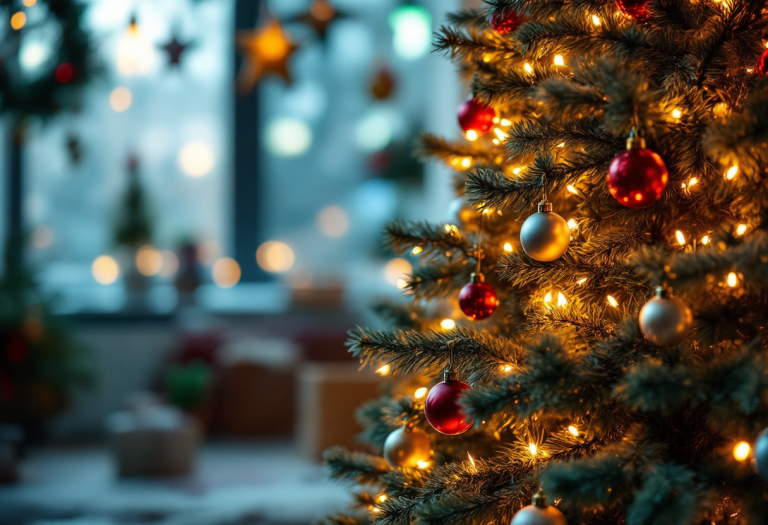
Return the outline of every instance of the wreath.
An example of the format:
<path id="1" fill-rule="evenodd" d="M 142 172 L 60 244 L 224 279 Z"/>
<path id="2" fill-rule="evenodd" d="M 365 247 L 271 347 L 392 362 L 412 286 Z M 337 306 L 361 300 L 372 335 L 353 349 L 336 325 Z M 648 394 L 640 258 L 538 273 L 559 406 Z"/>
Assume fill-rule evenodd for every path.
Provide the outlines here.
<path id="1" fill-rule="evenodd" d="M 77 106 L 77 90 L 91 80 L 97 69 L 91 37 L 83 25 L 84 5 L 72 0 L 0 0 L 0 6 L 7 15 L 8 24 L 0 40 L 0 113 L 13 115 L 20 120 L 32 116 L 49 117 L 59 112 L 64 108 Z M 49 52 L 36 66 L 34 72 L 25 71 L 22 54 L 28 38 L 38 47 L 37 59 L 46 54 L 38 50 L 47 44 Z"/>

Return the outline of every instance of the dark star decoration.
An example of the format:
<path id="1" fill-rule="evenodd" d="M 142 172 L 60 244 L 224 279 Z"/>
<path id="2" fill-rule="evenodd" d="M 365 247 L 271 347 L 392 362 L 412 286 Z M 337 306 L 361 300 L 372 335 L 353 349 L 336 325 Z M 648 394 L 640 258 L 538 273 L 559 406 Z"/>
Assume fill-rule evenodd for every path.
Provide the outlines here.
<path id="1" fill-rule="evenodd" d="M 327 0 L 314 0 L 311 5 L 308 11 L 293 18 L 291 21 L 300 22 L 313 29 L 321 41 L 325 42 L 330 26 L 337 20 L 345 17 L 345 15 L 337 11 L 331 3 Z"/>
<path id="2" fill-rule="evenodd" d="M 179 67 L 181 64 L 181 56 L 185 51 L 193 46 L 193 42 L 182 43 L 175 34 L 173 35 L 170 41 L 159 47 L 167 53 L 168 57 L 168 65 L 171 67 Z"/>

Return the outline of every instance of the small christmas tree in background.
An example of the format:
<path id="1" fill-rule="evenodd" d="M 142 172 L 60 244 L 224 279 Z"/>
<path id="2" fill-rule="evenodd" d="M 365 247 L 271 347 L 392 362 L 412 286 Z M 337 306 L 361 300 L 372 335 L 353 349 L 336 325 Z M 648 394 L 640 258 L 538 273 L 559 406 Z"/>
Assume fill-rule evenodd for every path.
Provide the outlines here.
<path id="1" fill-rule="evenodd" d="M 137 156 L 131 155 L 128 160 L 128 184 L 122 199 L 114 234 L 115 245 L 137 250 L 141 246 L 152 241 L 152 226 L 144 187 L 140 179 L 139 168 L 139 160 Z"/>
<path id="2" fill-rule="evenodd" d="M 765 329 L 768 318 L 768 78 L 766 1 L 743 0 L 491 0 L 484 10 L 456 12 L 439 32 L 436 46 L 456 61 L 473 94 L 457 115 L 466 138 L 452 142 L 429 134 L 421 139 L 420 153 L 456 168 L 455 186 L 465 201 L 448 224 L 396 222 L 386 226 L 386 238 L 395 252 L 420 257 L 421 264 L 407 280 L 405 291 L 413 295 L 414 306 L 378 305 L 377 310 L 394 323 L 393 329 L 351 331 L 350 351 L 364 363 L 394 376 L 388 395 L 360 409 L 365 439 L 382 456 L 332 449 L 325 454 L 332 477 L 359 485 L 351 511 L 324 519 L 323 524 L 566 524 L 613 525 L 762 524 L 768 515 L 768 407 L 768 359 Z M 456 327 L 444 318 L 445 299 L 462 310 Z"/>

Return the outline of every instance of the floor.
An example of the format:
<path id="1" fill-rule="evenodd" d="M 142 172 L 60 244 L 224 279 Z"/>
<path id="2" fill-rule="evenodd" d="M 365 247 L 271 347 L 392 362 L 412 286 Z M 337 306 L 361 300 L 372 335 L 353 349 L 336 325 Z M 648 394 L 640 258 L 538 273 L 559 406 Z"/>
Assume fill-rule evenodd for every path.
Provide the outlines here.
<path id="1" fill-rule="evenodd" d="M 116 478 L 108 451 L 99 447 L 72 447 L 35 450 L 24 462 L 22 473 L 23 481 L 18 486 L 0 487 L 0 525 L 258 525 L 305 525 L 322 516 L 340 510 L 349 500 L 344 488 L 328 481 L 321 466 L 296 455 L 291 445 L 286 443 L 220 443 L 206 445 L 200 454 L 196 473 L 188 478 L 164 480 L 121 480 Z"/>

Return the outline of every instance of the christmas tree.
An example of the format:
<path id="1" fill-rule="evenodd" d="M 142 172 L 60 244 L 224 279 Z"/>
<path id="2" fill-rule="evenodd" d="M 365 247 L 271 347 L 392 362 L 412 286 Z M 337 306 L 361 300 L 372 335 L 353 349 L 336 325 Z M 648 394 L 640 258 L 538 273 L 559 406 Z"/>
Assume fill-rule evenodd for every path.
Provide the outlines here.
<path id="1" fill-rule="evenodd" d="M 428 135 L 421 139 L 420 154 L 455 168 L 454 186 L 464 202 L 447 224 L 396 221 L 386 227 L 386 238 L 395 253 L 417 257 L 421 263 L 402 284 L 414 305 L 383 304 L 376 307 L 394 326 L 383 330 L 352 330 L 349 351 L 365 364 L 392 375 L 389 395 L 361 407 L 359 417 L 374 455 L 332 448 L 325 455 L 332 477 L 356 485 L 353 509 L 324 519 L 324 524 L 564 524 L 613 525 L 760 524 L 768 522 L 768 417 L 768 355 L 763 338 L 768 317 L 768 100 L 767 1 L 749 0 L 490 0 L 483 9 L 457 12 L 437 34 L 436 48 L 453 58 L 472 93 L 457 115 L 466 136 L 456 141 Z M 457 301 L 462 314 L 441 324 L 445 306 Z"/>

